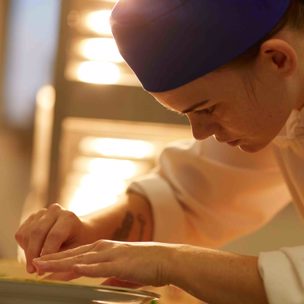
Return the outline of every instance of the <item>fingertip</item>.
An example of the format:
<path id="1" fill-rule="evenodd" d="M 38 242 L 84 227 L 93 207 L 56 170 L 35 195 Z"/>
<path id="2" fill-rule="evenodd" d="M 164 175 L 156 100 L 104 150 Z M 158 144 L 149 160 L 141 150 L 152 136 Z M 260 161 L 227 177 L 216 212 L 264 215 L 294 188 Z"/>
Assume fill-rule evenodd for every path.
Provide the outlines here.
<path id="1" fill-rule="evenodd" d="M 72 266 L 72 268 L 73 272 L 78 273 L 83 273 L 86 267 L 86 265 L 84 264 L 76 264 Z"/>
<path id="2" fill-rule="evenodd" d="M 32 273 L 36 272 L 36 271 L 35 267 L 31 264 L 27 264 L 26 268 L 28 273 Z"/>

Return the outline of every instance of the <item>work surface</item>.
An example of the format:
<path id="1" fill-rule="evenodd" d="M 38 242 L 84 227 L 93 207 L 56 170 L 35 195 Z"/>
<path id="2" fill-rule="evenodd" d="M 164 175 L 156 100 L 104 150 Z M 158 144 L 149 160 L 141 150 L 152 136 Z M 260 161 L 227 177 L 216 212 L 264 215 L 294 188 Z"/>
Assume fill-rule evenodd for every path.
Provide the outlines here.
<path id="1" fill-rule="evenodd" d="M 3 271 L 0 281 L 0 304 L 77 304 L 102 303 L 115 304 L 121 303 L 144 304 L 150 304 L 155 302 L 159 297 L 157 294 L 138 289 L 129 289 L 125 288 L 101 285 L 94 285 L 94 282 L 83 279 L 77 282 L 64 282 L 42 280 L 41 278 L 34 275 L 29 275 L 24 272 L 24 266 L 12 261 L 3 261 L 1 270 Z M 85 286 L 88 284 L 92 286 Z"/>
<path id="2" fill-rule="evenodd" d="M 9 278 L 19 279 L 23 279 L 38 280 L 36 281 L 42 280 L 42 277 L 41 277 L 36 274 L 31 274 L 27 273 L 25 269 L 25 265 L 14 260 L 0 260 L 0 277 Z M 72 281 L 76 284 L 87 285 L 95 285 L 99 286 L 102 281 L 102 279 L 98 278 L 99 279 L 84 278 L 80 278 Z"/>
<path id="3" fill-rule="evenodd" d="M 196 304 L 203 303 L 176 288 L 172 286 L 168 286 L 163 288 L 143 288 L 146 290 L 154 292 L 161 294 L 161 298 L 158 304 L 180 304 L 178 303 Z M 43 279 L 35 274 L 28 274 L 25 269 L 25 265 L 18 262 L 14 260 L 0 260 L 0 278 L 4 278 L 20 280 L 35 280 L 39 281 Z M 103 280 L 102 278 L 95 279 L 89 278 L 78 278 L 80 279 L 73 280 L 72 284 L 81 285 L 99 286 Z M 71 282 L 68 283 L 71 284 Z"/>

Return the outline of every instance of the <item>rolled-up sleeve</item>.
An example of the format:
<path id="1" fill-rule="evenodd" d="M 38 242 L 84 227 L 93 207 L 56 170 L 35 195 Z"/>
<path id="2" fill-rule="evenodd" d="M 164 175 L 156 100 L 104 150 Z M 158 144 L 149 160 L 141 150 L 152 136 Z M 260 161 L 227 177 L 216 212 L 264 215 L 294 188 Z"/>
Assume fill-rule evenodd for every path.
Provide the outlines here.
<path id="1" fill-rule="evenodd" d="M 154 220 L 154 240 L 164 242 L 179 242 L 211 247 L 219 247 L 232 240 L 255 231 L 267 222 L 290 201 L 290 195 L 273 154 L 270 148 L 258 153 L 250 154 L 217 142 L 213 138 L 200 142 L 184 141 L 170 145 L 164 150 L 159 159 L 158 168 L 151 174 L 132 183 L 129 188 L 147 197 L 151 204 Z"/>
<path id="2" fill-rule="evenodd" d="M 281 250 L 270 252 L 264 252 L 259 255 L 259 270 L 264 283 L 269 303 L 272 304 L 304 304 L 304 246 L 298 246 L 300 247 L 286 248 L 282 248 Z"/>

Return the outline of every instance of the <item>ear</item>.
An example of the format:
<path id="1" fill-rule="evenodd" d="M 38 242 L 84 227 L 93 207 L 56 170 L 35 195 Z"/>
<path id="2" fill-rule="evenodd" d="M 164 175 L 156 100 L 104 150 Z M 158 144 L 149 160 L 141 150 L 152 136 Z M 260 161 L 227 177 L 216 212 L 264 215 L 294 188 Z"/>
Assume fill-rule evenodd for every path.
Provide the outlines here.
<path id="1" fill-rule="evenodd" d="M 259 57 L 259 61 L 265 65 L 269 68 L 271 68 L 273 72 L 279 73 L 284 76 L 287 77 L 291 75 L 296 71 L 298 63 L 298 59 L 297 54 L 294 48 L 287 42 L 283 40 L 279 39 L 269 39 L 262 44 L 260 48 Z"/>

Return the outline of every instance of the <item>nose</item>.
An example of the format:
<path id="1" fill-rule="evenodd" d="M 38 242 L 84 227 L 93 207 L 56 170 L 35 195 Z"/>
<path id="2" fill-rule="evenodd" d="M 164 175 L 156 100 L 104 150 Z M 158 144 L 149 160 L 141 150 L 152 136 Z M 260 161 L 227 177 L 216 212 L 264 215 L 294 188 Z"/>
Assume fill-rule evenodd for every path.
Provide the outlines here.
<path id="1" fill-rule="evenodd" d="M 214 134 L 214 132 L 210 132 L 194 129 L 192 126 L 192 131 L 193 137 L 197 140 L 202 140 L 206 139 Z"/>
<path id="2" fill-rule="evenodd" d="M 219 126 L 215 120 L 214 119 L 207 117 L 197 117 L 197 116 L 190 113 L 187 116 L 191 126 L 192 130 L 193 137 L 197 140 L 202 140 L 207 138 L 217 133 L 218 128 L 219 130 Z"/>
<path id="3" fill-rule="evenodd" d="M 191 125 L 193 137 L 197 140 L 203 140 L 215 134 L 216 132 L 217 127 L 215 123 L 208 122 L 196 121 L 189 119 Z"/>

